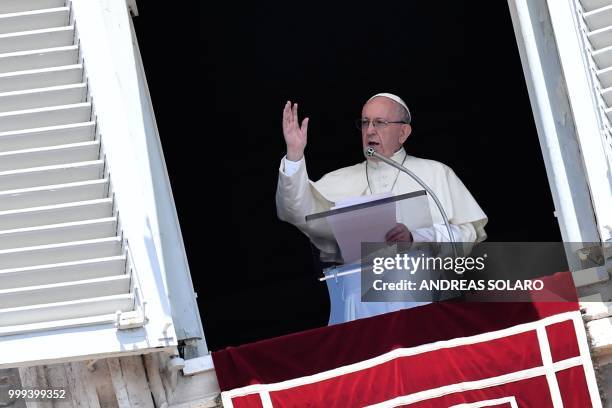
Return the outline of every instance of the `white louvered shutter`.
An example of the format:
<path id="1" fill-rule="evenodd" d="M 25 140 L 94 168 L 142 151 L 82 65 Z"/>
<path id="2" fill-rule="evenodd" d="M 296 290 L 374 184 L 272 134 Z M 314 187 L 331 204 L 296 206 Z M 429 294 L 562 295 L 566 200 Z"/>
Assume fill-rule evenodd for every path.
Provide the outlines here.
<path id="1" fill-rule="evenodd" d="M 141 267 L 146 272 L 140 276 L 129 243 L 137 241 L 140 248 L 146 246 L 146 234 L 125 234 L 121 217 L 123 213 L 113 187 L 113 178 L 125 176 L 120 172 L 115 174 L 107 159 L 113 153 L 104 142 L 105 137 L 97 115 L 94 88 L 90 85 L 79 37 L 78 24 L 70 3 L 63 0 L 0 0 L 0 366 L 31 365 L 49 361 L 118 354 L 138 350 L 173 348 L 178 342 L 167 313 L 146 313 L 150 305 L 155 310 L 168 310 L 162 278 L 148 271 L 157 260 L 153 253 Z M 130 202 L 129 194 L 124 193 L 123 203 Z M 143 280 L 146 286 L 162 289 L 141 289 Z"/>
<path id="2" fill-rule="evenodd" d="M 104 163 L 83 68 L 75 41 L 75 29 L 70 20 L 70 9 L 61 1 L 28 1 L 0 3 L 0 137 L 0 335 L 78 324 L 74 319 L 89 318 L 89 322 L 113 321 L 116 311 L 132 311 L 136 305 L 130 275 L 126 271 L 126 260 L 108 176 L 104 170 Z"/>
<path id="3" fill-rule="evenodd" d="M 563 240 L 567 243 L 566 252 L 580 301 L 594 365 L 599 367 L 598 384 L 602 395 L 609 394 L 612 384 L 612 302 L 612 286 L 610 278 L 612 267 L 612 142 L 610 130 L 612 113 L 612 0 L 508 0 L 520 54 L 547 173 Z M 588 389 L 593 399 L 597 397 L 597 391 L 592 383 Z"/>
<path id="4" fill-rule="evenodd" d="M 612 164 L 612 136 L 610 124 L 612 120 L 612 0 L 575 0 L 576 8 L 587 62 L 592 74 L 593 90 L 597 98 L 598 106 L 600 108 L 602 133 L 604 140 L 603 144 L 608 160 Z"/>
<path id="5" fill-rule="evenodd" d="M 576 126 L 576 134 L 579 141 L 586 176 L 589 187 L 600 237 L 608 257 L 612 257 L 612 188 L 609 176 L 612 168 L 612 0 L 568 0 L 558 1 L 548 0 L 551 17 L 560 60 L 564 72 L 568 96 Z"/>

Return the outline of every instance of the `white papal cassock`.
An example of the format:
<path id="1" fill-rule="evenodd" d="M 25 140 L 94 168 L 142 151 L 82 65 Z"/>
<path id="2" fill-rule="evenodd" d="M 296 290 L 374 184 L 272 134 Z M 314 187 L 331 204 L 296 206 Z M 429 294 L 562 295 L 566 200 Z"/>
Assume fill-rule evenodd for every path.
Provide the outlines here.
<path id="1" fill-rule="evenodd" d="M 337 243 L 326 221 L 322 220 L 305 223 L 305 216 L 330 209 L 336 201 L 348 198 L 391 191 L 394 195 L 423 190 L 421 186 L 408 175 L 382 162 L 366 161 L 328 173 L 315 183 L 309 180 L 304 157 L 300 162 L 293 162 L 283 158 L 280 165 L 276 199 L 277 210 L 279 218 L 297 226 L 321 252 L 321 260 L 341 262 L 341 257 Z M 425 182 L 437 195 L 450 221 L 455 241 L 460 242 L 479 242 L 487 238 L 484 229 L 488 219 L 473 197 L 451 168 L 439 162 L 410 156 L 402 148 L 393 155 L 392 160 L 401 163 Z M 448 242 L 449 238 L 442 218 L 432 198 L 428 197 L 433 226 L 411 231 L 416 242 Z M 397 213 L 397 222 L 409 225 L 410 214 L 401 211 L 401 204 Z"/>

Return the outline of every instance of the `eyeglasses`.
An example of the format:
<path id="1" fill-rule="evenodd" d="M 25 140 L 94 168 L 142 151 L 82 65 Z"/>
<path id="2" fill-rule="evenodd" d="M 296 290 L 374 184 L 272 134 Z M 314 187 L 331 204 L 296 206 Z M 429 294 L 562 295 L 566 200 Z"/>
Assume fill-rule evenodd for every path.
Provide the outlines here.
<path id="1" fill-rule="evenodd" d="M 388 121 L 380 119 L 376 119 L 372 120 L 363 118 L 365 119 L 357 119 L 355 123 L 358 129 L 363 131 L 368 129 L 371 122 L 375 129 L 382 129 L 386 127 L 390 124 L 409 124 L 405 121 Z"/>

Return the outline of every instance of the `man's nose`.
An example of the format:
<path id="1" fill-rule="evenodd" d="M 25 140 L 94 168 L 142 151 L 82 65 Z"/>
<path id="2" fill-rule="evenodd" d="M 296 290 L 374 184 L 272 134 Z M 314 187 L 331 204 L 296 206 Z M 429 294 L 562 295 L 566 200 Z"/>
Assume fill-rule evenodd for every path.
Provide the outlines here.
<path id="1" fill-rule="evenodd" d="M 369 121 L 367 125 L 366 132 L 369 136 L 369 134 L 374 134 L 376 133 L 376 129 L 373 121 Z"/>

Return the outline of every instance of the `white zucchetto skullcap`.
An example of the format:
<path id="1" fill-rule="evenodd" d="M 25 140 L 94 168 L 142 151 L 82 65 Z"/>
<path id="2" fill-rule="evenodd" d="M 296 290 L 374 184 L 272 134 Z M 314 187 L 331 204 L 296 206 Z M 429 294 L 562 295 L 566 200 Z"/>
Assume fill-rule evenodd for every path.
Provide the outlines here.
<path id="1" fill-rule="evenodd" d="M 407 111 L 408 115 L 408 121 L 410 124 L 411 120 L 411 114 L 409 109 L 405 102 L 398 96 L 390 93 L 379 93 L 369 98 L 367 102 L 371 100 L 376 97 L 385 97 L 390 99 L 398 103 L 399 104 Z"/>

